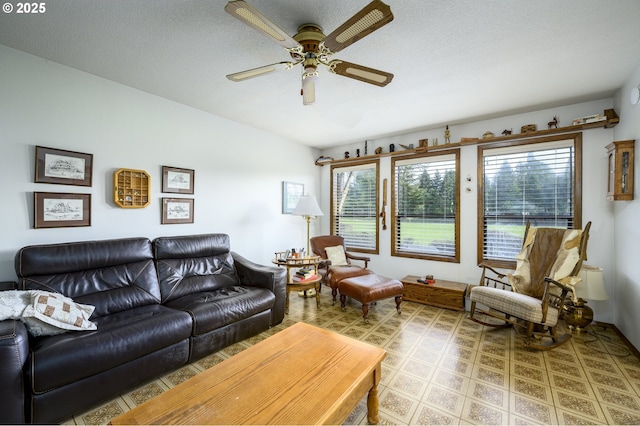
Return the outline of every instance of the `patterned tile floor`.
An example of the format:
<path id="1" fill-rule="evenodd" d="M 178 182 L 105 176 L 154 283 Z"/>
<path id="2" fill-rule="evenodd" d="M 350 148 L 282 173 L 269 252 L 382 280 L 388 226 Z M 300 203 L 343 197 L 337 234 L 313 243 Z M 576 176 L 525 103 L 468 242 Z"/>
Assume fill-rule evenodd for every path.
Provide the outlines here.
<path id="1" fill-rule="evenodd" d="M 370 324 L 363 323 L 359 304 L 350 300 L 344 313 L 337 304 L 332 306 L 329 291 L 321 293 L 321 306 L 317 309 L 314 299 L 304 299 L 291 292 L 290 313 L 280 325 L 259 335 L 228 347 L 206 358 L 175 371 L 69 420 L 63 424 L 107 424 L 111 419 L 298 321 L 302 321 L 387 349 L 387 356 L 383 364 L 382 379 L 379 391 L 380 424 L 480 425 L 571 424 L 640 424 L 640 360 L 612 329 L 590 326 L 587 333 L 577 334 L 566 344 L 552 351 L 542 352 L 527 350 L 514 330 L 497 330 L 486 328 L 467 319 L 468 313 L 456 312 L 404 301 L 401 315 L 396 314 L 394 299 L 381 301 L 370 310 Z M 350 424 L 366 424 L 366 402 L 364 398 L 345 423 Z"/>

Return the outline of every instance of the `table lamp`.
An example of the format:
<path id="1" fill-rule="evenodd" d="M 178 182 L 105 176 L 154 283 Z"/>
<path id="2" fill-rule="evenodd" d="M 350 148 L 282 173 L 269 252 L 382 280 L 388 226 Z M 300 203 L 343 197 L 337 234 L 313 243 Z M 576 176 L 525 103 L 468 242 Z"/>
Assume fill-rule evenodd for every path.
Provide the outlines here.
<path id="1" fill-rule="evenodd" d="M 582 281 L 576 285 L 574 290 L 577 301 L 571 303 L 567 306 L 567 310 L 564 314 L 564 319 L 569 328 L 580 331 L 588 326 L 593 321 L 593 310 L 585 304 L 587 300 L 607 300 L 608 296 L 604 287 L 603 269 L 601 268 L 583 264 L 579 274 Z"/>
<path id="2" fill-rule="evenodd" d="M 311 219 L 314 219 L 319 216 L 323 216 L 323 213 L 320 208 L 315 197 L 311 195 L 302 195 L 299 200 L 297 205 L 291 214 L 302 216 L 306 220 L 307 224 L 307 239 L 306 256 L 310 256 L 310 223 Z"/>

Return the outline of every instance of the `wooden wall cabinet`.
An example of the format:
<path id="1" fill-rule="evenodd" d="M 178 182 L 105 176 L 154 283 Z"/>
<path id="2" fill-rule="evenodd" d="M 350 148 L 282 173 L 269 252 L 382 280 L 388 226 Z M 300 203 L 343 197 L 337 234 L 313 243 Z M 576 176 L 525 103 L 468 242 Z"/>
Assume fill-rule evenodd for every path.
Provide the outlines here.
<path id="1" fill-rule="evenodd" d="M 150 176 L 145 170 L 139 170 L 122 168 L 114 172 L 114 201 L 116 205 L 122 208 L 144 208 L 150 204 Z"/>
<path id="2" fill-rule="evenodd" d="M 613 142 L 606 147 L 608 154 L 608 173 L 607 200 L 611 201 L 624 200 L 634 200 L 634 150 L 635 140 L 626 140 Z"/>

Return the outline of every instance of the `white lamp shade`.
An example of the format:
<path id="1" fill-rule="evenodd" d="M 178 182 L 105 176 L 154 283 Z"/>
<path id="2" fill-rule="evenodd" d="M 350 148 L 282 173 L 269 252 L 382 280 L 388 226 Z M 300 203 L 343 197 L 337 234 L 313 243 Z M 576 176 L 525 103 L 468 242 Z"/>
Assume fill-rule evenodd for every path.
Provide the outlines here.
<path id="1" fill-rule="evenodd" d="M 302 195 L 299 200 L 297 205 L 292 213 L 293 215 L 308 216 L 323 216 L 323 213 L 320 208 L 315 197 L 311 195 Z"/>
<path id="2" fill-rule="evenodd" d="M 592 266 L 583 264 L 578 276 L 583 280 L 575 286 L 575 290 L 576 296 L 585 300 L 607 300 L 608 298 L 604 285 L 604 277 L 602 268 Z"/>

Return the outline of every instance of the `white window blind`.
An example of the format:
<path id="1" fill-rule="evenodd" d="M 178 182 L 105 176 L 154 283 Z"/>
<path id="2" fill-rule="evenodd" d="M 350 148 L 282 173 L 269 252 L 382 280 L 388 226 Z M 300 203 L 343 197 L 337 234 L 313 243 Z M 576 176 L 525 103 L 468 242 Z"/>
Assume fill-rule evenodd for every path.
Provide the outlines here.
<path id="1" fill-rule="evenodd" d="M 573 139 L 555 142 L 524 145 L 514 147 L 483 150 L 483 259 L 489 259 L 513 261 L 521 249 L 524 230 L 528 220 L 532 226 L 573 228 L 575 207 L 574 191 L 575 179 L 575 148 Z"/>
<path id="2" fill-rule="evenodd" d="M 458 208 L 457 155 L 448 154 L 394 161 L 394 198 L 396 214 L 394 224 L 393 246 L 395 255 L 425 258 L 443 258 L 458 259 L 458 245 L 456 241 L 458 222 L 457 212 Z"/>
<path id="3" fill-rule="evenodd" d="M 332 168 L 332 234 L 342 236 L 345 240 L 345 244 L 349 249 L 356 250 L 377 252 L 378 207 L 377 202 L 378 182 L 378 162 L 346 167 L 338 167 Z"/>

